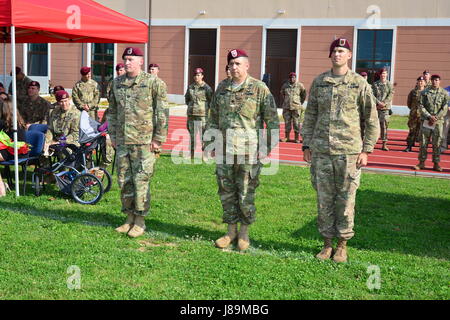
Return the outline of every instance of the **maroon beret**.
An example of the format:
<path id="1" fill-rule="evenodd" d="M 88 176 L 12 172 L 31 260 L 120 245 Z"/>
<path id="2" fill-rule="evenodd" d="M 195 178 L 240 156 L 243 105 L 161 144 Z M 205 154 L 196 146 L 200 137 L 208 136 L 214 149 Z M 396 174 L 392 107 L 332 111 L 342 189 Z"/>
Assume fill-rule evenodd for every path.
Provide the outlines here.
<path id="1" fill-rule="evenodd" d="M 203 75 L 204 71 L 202 68 L 197 68 L 194 70 L 194 74 L 202 73 Z"/>
<path id="2" fill-rule="evenodd" d="M 156 64 L 151 63 L 153 64 L 150 64 L 148 68 L 150 69 L 151 68 L 155 68 L 153 67 L 158 68 L 159 68 L 159 65 L 155 63 Z"/>
<path id="3" fill-rule="evenodd" d="M 423 76 L 419 76 L 417 79 L 417 81 L 424 80 L 425 82 L 425 78 Z"/>
<path id="4" fill-rule="evenodd" d="M 142 56 L 144 55 L 141 49 L 137 47 L 127 47 L 124 51 L 122 57 L 123 60 L 125 56 Z"/>
<path id="5" fill-rule="evenodd" d="M 423 73 L 424 74 L 430 73 L 430 71 L 428 70 L 424 70 Z"/>
<path id="6" fill-rule="evenodd" d="M 64 90 L 60 90 L 56 92 L 55 95 L 57 101 L 61 101 L 63 99 L 69 98 L 69 94 Z"/>
<path id="7" fill-rule="evenodd" d="M 233 49 L 228 53 L 227 60 L 228 64 L 230 61 L 230 60 L 235 59 L 241 57 L 248 57 L 247 53 L 243 50 L 239 49 Z"/>
<path id="8" fill-rule="evenodd" d="M 340 38 L 333 41 L 330 46 L 330 51 L 329 58 L 331 58 L 331 55 L 334 50 L 336 47 L 340 47 L 345 48 L 351 51 L 351 47 L 349 42 L 347 39 L 343 38 Z"/>
<path id="9" fill-rule="evenodd" d="M 434 74 L 431 76 L 431 80 L 437 79 L 441 79 L 440 75 L 436 74 Z"/>
<path id="10" fill-rule="evenodd" d="M 4 88 L 4 86 L 2 82 L 0 82 L 0 88 Z"/>
<path id="11" fill-rule="evenodd" d="M 122 63 L 118 63 L 115 68 L 116 71 L 118 71 L 122 68 L 125 68 L 125 65 Z"/>
<path id="12" fill-rule="evenodd" d="M 367 72 L 361 72 L 360 75 L 363 76 L 368 76 Z"/>
<path id="13" fill-rule="evenodd" d="M 40 83 L 36 81 L 31 81 L 28 86 L 28 87 L 32 86 L 36 86 L 36 87 L 40 88 Z"/>
<path id="14" fill-rule="evenodd" d="M 378 73 L 380 75 L 384 72 L 388 73 L 388 72 L 387 68 L 381 68 Z"/>
<path id="15" fill-rule="evenodd" d="M 289 78 L 296 77 L 297 76 L 295 72 L 291 72 L 290 74 L 289 72 Z"/>
<path id="16" fill-rule="evenodd" d="M 80 74 L 84 76 L 88 74 L 90 71 L 91 73 L 91 68 L 86 66 L 84 68 L 83 66 L 80 70 Z"/>

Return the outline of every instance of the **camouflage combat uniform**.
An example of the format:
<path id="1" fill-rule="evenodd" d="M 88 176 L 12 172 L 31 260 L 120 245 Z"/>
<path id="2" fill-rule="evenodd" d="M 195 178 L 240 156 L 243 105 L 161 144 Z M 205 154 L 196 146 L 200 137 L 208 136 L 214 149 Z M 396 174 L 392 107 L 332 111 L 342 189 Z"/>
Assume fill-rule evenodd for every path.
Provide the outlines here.
<path id="1" fill-rule="evenodd" d="M 313 82 L 311 87 L 303 125 L 303 145 L 309 147 L 312 153 L 311 172 L 312 185 L 317 192 L 318 206 L 318 228 L 321 235 L 325 238 L 331 239 L 335 237 L 347 240 L 353 237 L 354 211 L 356 192 L 360 183 L 361 169 L 356 168 L 356 162 L 361 152 L 372 152 L 379 133 L 379 125 L 377 116 L 375 100 L 373 96 L 371 87 L 364 78 L 353 71 L 349 70 L 345 76 L 339 77 L 334 76 L 330 70 L 318 76 Z M 360 117 L 365 118 L 365 131 L 364 140 L 361 139 Z"/>
<path id="2" fill-rule="evenodd" d="M 165 94 L 165 90 L 155 78 L 142 70 L 136 78 L 128 78 L 125 74 L 115 78 L 109 96 L 108 121 L 111 140 L 116 143 L 116 154 L 118 170 L 118 181 L 121 191 L 122 211 L 127 214 L 132 214 L 142 216 L 147 216 L 150 208 L 150 189 L 149 184 L 154 171 L 155 155 L 151 150 L 151 141 L 165 142 L 168 131 L 168 106 Z"/>
<path id="3" fill-rule="evenodd" d="M 187 110 L 187 128 L 190 134 L 190 147 L 191 157 L 193 157 L 195 150 L 195 139 L 200 132 L 201 141 L 203 141 L 202 137 L 206 129 L 206 123 L 209 112 L 209 106 L 212 98 L 213 92 L 210 86 L 204 82 L 201 86 L 193 82 L 188 88 L 185 95 L 185 102 L 188 107 Z M 204 145 L 202 142 L 202 150 L 204 150 Z"/>
<path id="4" fill-rule="evenodd" d="M 445 90 L 441 88 L 428 88 L 423 91 L 420 98 L 420 111 L 422 120 L 427 121 L 430 116 L 437 116 L 437 121 L 434 130 L 422 126 L 420 141 L 419 161 L 424 162 L 427 157 L 427 147 L 431 136 L 433 153 L 432 159 L 435 164 L 440 163 L 440 151 L 444 121 L 444 117 L 446 116 L 448 109 L 449 96 Z"/>
<path id="5" fill-rule="evenodd" d="M 49 116 L 48 123 L 48 129 L 46 135 L 46 143 L 50 144 L 57 143 L 62 136 L 66 136 L 66 143 L 71 144 L 79 145 L 79 125 L 80 117 L 81 113 L 73 106 L 70 107 L 69 110 L 65 111 L 58 106 L 51 111 Z"/>
<path id="6" fill-rule="evenodd" d="M 381 136 L 381 140 L 386 143 L 388 140 L 387 132 L 390 118 L 389 111 L 390 111 L 394 93 L 394 88 L 392 84 L 388 81 L 382 83 L 380 79 L 373 84 L 373 93 L 376 99 L 376 104 L 383 103 L 387 104 L 382 110 L 378 110 L 378 116 L 380 124 Z"/>
<path id="7" fill-rule="evenodd" d="M 275 100 L 267 87 L 263 82 L 248 76 L 243 84 L 236 88 L 233 87 L 232 80 L 226 79 L 220 83 L 213 97 L 210 108 L 210 116 L 208 120 L 208 129 L 216 129 L 221 135 L 215 140 L 216 161 L 216 172 L 218 187 L 218 193 L 220 197 L 223 209 L 223 222 L 229 224 L 235 224 L 239 222 L 246 225 L 253 223 L 256 217 L 255 198 L 255 191 L 259 184 L 259 176 L 262 164 L 255 157 L 262 142 L 260 132 L 265 122 L 268 136 L 267 147 L 268 154 L 278 140 L 279 122 Z M 206 142 L 207 146 L 213 142 Z"/>
<path id="8" fill-rule="evenodd" d="M 51 108 L 52 110 L 52 105 L 48 101 L 43 98 L 39 96 L 34 102 L 28 95 L 18 107 L 19 112 L 26 124 L 47 124 L 49 112 Z"/>
<path id="9" fill-rule="evenodd" d="M 22 80 L 16 80 L 17 103 L 19 106 L 28 96 L 28 89 L 29 83 L 33 81 L 25 75 Z M 12 95 L 12 83 L 10 83 L 8 90 L 9 94 Z"/>
<path id="10" fill-rule="evenodd" d="M 72 98 L 75 105 L 80 111 L 85 110 L 81 107 L 86 104 L 90 107 L 88 113 L 91 118 L 98 121 L 98 105 L 100 101 L 100 91 L 98 83 L 94 80 L 90 79 L 86 82 L 82 80 L 77 82 L 73 88 L 72 93 Z"/>
<path id="11" fill-rule="evenodd" d="M 303 121 L 305 106 L 304 108 L 303 104 L 306 99 L 307 92 L 303 84 L 297 81 L 293 85 L 290 81 L 286 81 L 283 85 L 280 92 L 281 96 L 283 115 L 285 123 L 285 130 L 286 138 L 288 138 L 292 127 L 297 137 L 300 132 L 301 128 L 301 122 Z"/>
<path id="12" fill-rule="evenodd" d="M 418 87 L 414 88 L 408 95 L 407 101 L 407 105 L 410 110 L 408 121 L 409 133 L 407 139 L 407 143 L 408 147 L 412 147 L 416 141 L 418 141 L 422 122 L 421 120 L 419 107 L 420 103 L 420 99 L 421 91 Z"/>

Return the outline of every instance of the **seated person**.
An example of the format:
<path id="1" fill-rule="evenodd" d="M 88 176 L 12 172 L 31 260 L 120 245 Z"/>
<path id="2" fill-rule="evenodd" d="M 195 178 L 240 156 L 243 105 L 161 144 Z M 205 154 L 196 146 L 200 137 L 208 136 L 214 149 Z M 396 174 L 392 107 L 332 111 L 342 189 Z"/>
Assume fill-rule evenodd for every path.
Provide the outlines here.
<path id="1" fill-rule="evenodd" d="M 0 138 L 0 161 L 9 161 L 14 159 L 14 155 L 11 142 L 12 142 L 14 138 L 13 123 L 13 114 L 12 105 L 11 101 L 7 100 L 0 100 L 0 131 L 4 133 Z M 20 143 L 18 144 L 19 152 L 19 158 L 25 154 L 29 151 L 28 147 L 25 147 L 24 141 L 26 140 L 26 129 L 25 124 L 22 118 L 18 112 L 17 115 L 17 138 Z M 25 148 L 20 149 L 22 147 Z"/>
<path id="2" fill-rule="evenodd" d="M 60 90 L 55 94 L 58 105 L 55 109 L 51 111 L 48 120 L 48 130 L 46 134 L 46 138 L 44 150 L 44 154 L 48 156 L 48 150 L 50 145 L 60 144 L 58 143 L 64 139 L 66 144 L 73 144 L 79 147 L 79 129 L 80 113 L 71 102 L 69 94 L 65 90 Z"/>
<path id="3" fill-rule="evenodd" d="M 35 81 L 31 81 L 28 86 L 27 91 L 27 95 L 22 102 L 18 104 L 18 109 L 22 116 L 28 128 L 32 124 L 46 124 L 47 122 L 49 110 L 51 109 L 51 104 L 46 100 L 39 95 L 40 86 L 39 82 Z"/>
<path id="4" fill-rule="evenodd" d="M 53 88 L 52 93 L 55 98 L 56 98 L 56 93 L 57 91 L 61 91 L 61 90 L 65 91 L 64 87 L 60 85 L 57 85 Z M 56 100 L 56 102 L 51 104 L 51 109 L 53 109 L 58 106 L 58 102 Z"/>

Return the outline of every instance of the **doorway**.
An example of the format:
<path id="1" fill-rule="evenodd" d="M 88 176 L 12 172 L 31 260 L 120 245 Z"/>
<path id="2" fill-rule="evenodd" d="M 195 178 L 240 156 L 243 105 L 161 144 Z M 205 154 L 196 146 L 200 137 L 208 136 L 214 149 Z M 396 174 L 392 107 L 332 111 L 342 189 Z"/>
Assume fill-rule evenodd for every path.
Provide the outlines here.
<path id="1" fill-rule="evenodd" d="M 211 88 L 215 88 L 215 79 L 216 55 L 217 29 L 189 29 L 189 47 L 188 80 L 188 86 L 193 80 L 193 73 L 195 68 L 202 68 L 204 71 L 204 80 Z"/>
<path id="2" fill-rule="evenodd" d="M 263 77 L 269 81 L 265 81 L 274 97 L 278 107 L 281 107 L 280 100 L 280 90 L 285 81 L 287 81 L 289 73 L 296 71 L 297 39 L 298 29 L 267 29 L 266 52 L 265 77 Z"/>

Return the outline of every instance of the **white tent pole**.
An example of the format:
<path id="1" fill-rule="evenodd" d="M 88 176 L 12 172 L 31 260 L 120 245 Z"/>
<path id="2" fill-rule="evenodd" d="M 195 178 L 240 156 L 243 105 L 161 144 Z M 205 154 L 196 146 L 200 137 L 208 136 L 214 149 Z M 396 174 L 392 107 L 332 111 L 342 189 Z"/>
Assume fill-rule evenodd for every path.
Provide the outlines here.
<path id="1" fill-rule="evenodd" d="M 19 171 L 18 164 L 17 133 L 17 100 L 16 77 L 16 63 L 15 40 L 15 27 L 11 25 L 11 54 L 12 76 L 12 91 L 13 113 L 13 117 L 14 151 L 15 175 L 15 184 L 16 196 L 19 197 Z"/>
<path id="2" fill-rule="evenodd" d="M 4 43 L 3 50 L 4 64 L 4 68 L 3 83 L 5 87 L 5 90 L 7 90 L 6 79 L 7 70 L 6 69 L 6 40 Z"/>

